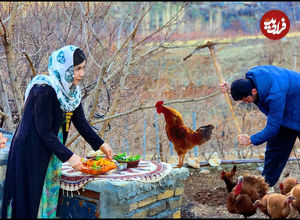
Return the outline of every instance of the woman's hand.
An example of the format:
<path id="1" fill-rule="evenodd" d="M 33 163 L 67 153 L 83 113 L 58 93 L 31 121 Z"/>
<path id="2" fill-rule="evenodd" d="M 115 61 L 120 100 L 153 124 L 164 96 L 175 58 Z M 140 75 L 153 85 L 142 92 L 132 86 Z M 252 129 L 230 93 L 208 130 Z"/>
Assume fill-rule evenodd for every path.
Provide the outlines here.
<path id="1" fill-rule="evenodd" d="M 230 90 L 228 86 L 228 83 L 226 82 L 222 82 L 224 83 L 220 83 L 219 86 L 222 93 L 226 93 L 226 92 L 230 94 Z"/>
<path id="2" fill-rule="evenodd" d="M 0 131 L 0 149 L 1 149 L 6 147 L 6 143 L 7 141 L 9 139 L 4 136 L 3 135 Z"/>
<path id="3" fill-rule="evenodd" d="M 79 155 L 73 154 L 69 160 L 68 161 L 73 168 L 79 171 L 83 169 L 84 167 L 81 161 L 81 157 L 77 156 Z"/>
<path id="4" fill-rule="evenodd" d="M 241 134 L 237 136 L 239 143 L 240 144 L 244 146 L 247 146 L 251 144 L 251 142 L 250 137 L 246 134 Z"/>
<path id="5" fill-rule="evenodd" d="M 112 150 L 108 144 L 104 143 L 100 146 L 100 150 L 105 154 L 107 159 L 110 161 L 112 160 L 113 156 Z"/>

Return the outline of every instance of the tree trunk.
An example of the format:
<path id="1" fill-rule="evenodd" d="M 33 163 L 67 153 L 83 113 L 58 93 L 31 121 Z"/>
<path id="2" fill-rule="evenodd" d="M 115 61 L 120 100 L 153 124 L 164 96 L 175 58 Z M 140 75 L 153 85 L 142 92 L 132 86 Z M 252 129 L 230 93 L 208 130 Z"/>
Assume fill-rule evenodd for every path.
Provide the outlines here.
<path id="1" fill-rule="evenodd" d="M 217 11 L 215 21 L 215 29 L 217 32 L 218 33 L 222 31 L 222 13 L 221 8 L 218 8 Z"/>
<path id="2" fill-rule="evenodd" d="M 209 33 L 212 33 L 213 29 L 213 14 L 211 10 L 209 12 Z"/>
<path id="3" fill-rule="evenodd" d="M 17 11 L 18 3 L 14 1 L 13 7 L 8 25 L 7 30 L 3 30 L 1 37 L 2 37 L 3 45 L 5 49 L 5 51 L 7 62 L 8 72 L 12 88 L 13 89 L 16 101 L 17 109 L 17 114 L 21 119 L 23 103 L 23 98 L 21 94 L 20 87 L 17 82 L 16 69 L 14 62 L 14 57 L 12 45 L 11 41 L 13 33 L 13 24 L 14 26 Z"/>
<path id="4" fill-rule="evenodd" d="M 4 116 L 6 125 L 8 131 L 13 132 L 14 130 L 14 125 L 11 112 L 10 106 L 9 106 L 7 94 L 1 78 L 0 79 L 0 88 L 1 100 L 3 104 L 3 108 L 4 112 L 6 115 Z M 1 73 L 0 75 L 2 75 Z"/>

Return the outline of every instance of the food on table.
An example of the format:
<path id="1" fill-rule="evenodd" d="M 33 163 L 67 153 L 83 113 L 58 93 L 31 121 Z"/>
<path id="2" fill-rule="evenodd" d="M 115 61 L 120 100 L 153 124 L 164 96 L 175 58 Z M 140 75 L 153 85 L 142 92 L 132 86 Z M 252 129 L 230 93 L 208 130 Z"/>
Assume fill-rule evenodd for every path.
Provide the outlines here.
<path id="1" fill-rule="evenodd" d="M 96 151 L 92 150 L 87 153 L 87 157 L 88 159 L 98 157 L 96 156 L 105 157 L 105 155 L 100 149 Z"/>
<path id="2" fill-rule="evenodd" d="M 120 161 L 127 161 L 125 162 L 132 161 L 136 161 L 140 159 L 140 155 L 133 156 L 127 155 L 125 154 L 127 153 L 120 153 L 118 154 L 113 156 L 113 159 L 119 162 Z"/>
<path id="3" fill-rule="evenodd" d="M 118 154 L 113 156 L 113 159 L 117 161 L 119 163 L 127 163 L 127 168 L 132 168 L 137 167 L 140 160 L 140 155 L 136 155 L 134 156 L 130 155 L 126 155 L 126 153 L 120 153 Z"/>
<path id="4" fill-rule="evenodd" d="M 84 167 L 85 168 L 80 171 L 82 172 L 94 175 L 96 175 L 107 172 L 116 168 L 117 166 L 115 163 L 106 159 L 101 157 L 102 156 L 98 156 L 94 158 L 96 159 L 86 159 L 82 158 L 82 162 Z"/>

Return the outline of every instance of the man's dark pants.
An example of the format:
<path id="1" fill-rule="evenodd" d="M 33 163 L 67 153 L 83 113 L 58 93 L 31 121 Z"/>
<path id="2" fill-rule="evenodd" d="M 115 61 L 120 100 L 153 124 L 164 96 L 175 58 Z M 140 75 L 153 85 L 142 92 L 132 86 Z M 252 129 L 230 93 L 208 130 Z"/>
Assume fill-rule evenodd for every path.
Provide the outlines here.
<path id="1" fill-rule="evenodd" d="M 265 176 L 265 182 L 269 183 L 270 187 L 274 186 L 278 180 L 289 158 L 290 154 L 292 150 L 297 137 L 300 138 L 300 131 L 297 131 L 281 126 L 279 131 L 277 135 L 271 140 L 267 144 L 265 154 L 264 169 L 261 175 Z"/>

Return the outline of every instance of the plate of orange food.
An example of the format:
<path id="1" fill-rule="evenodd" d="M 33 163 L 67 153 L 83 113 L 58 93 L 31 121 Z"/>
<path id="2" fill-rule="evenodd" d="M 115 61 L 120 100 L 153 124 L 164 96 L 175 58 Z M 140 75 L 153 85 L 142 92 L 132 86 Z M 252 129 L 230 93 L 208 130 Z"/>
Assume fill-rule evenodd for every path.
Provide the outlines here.
<path id="1" fill-rule="evenodd" d="M 93 175 L 97 175 L 105 173 L 116 168 L 117 166 L 115 163 L 104 158 L 100 157 L 96 157 L 92 159 L 82 159 L 82 163 L 84 167 L 81 171 L 81 172 Z"/>

